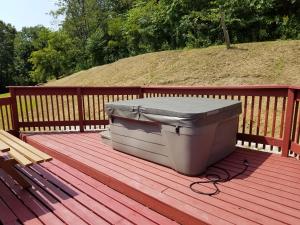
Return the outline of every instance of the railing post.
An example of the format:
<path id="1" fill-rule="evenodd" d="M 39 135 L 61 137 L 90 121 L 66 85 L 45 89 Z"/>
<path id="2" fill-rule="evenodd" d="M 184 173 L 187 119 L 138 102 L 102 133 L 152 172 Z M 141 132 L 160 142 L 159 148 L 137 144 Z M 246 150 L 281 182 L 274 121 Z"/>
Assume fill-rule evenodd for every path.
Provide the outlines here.
<path id="1" fill-rule="evenodd" d="M 282 155 L 282 156 L 287 157 L 288 155 L 291 143 L 291 135 L 292 129 L 293 115 L 294 107 L 295 93 L 295 89 L 289 88 L 288 87 L 288 92 L 287 109 L 285 115 L 284 133 L 283 136 Z"/>
<path id="2" fill-rule="evenodd" d="M 19 136 L 20 132 L 19 122 L 18 117 L 18 112 L 16 96 L 15 89 L 10 87 L 9 90 L 11 97 L 11 113 L 12 121 L 13 133 L 15 136 Z"/>
<path id="3" fill-rule="evenodd" d="M 79 86 L 77 89 L 77 100 L 78 110 L 79 120 L 79 124 L 80 132 L 84 132 L 84 128 L 83 115 L 83 111 L 82 96 L 81 89 Z"/>
<path id="4" fill-rule="evenodd" d="M 144 98 L 144 88 L 142 87 L 140 87 L 139 93 L 140 91 L 139 95 L 139 99 Z"/>

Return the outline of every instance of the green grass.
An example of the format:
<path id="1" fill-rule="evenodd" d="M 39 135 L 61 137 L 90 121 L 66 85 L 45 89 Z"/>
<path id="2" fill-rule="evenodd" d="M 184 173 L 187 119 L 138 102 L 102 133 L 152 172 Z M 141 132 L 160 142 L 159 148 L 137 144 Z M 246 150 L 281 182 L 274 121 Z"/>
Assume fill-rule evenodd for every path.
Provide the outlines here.
<path id="1" fill-rule="evenodd" d="M 4 94 L 0 94 L 0 98 L 10 97 L 10 94 L 8 93 L 2 93 Z"/>
<path id="2" fill-rule="evenodd" d="M 215 46 L 207 48 L 197 49 L 188 49 L 172 51 L 167 51 L 151 53 L 128 58 L 122 59 L 114 63 L 92 68 L 88 70 L 79 72 L 56 81 L 51 81 L 45 85 L 58 86 L 117 86 L 140 85 L 169 85 L 202 86 L 215 85 L 219 86 L 234 85 L 278 84 L 285 84 L 300 85 L 300 40 L 294 40 L 290 41 L 277 41 L 269 42 L 249 43 L 233 45 L 232 49 L 226 50 L 225 46 Z"/>

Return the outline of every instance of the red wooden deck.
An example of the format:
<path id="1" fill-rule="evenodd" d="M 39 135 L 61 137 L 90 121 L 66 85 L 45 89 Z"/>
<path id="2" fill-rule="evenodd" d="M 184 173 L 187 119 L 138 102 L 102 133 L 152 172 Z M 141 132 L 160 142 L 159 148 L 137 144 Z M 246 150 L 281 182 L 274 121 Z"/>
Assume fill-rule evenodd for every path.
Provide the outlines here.
<path id="1" fill-rule="evenodd" d="M 61 162 L 56 160 L 27 168 L 18 168 L 22 175 L 33 185 L 29 190 L 23 190 L 6 174 L 1 169 L 0 174 L 0 220 L 4 225 L 9 224 L 42 224 L 51 225 L 68 224 L 72 225 L 83 224 L 169 224 L 176 223 L 137 202 L 112 189 L 100 182 Z"/>
<path id="2" fill-rule="evenodd" d="M 45 134 L 25 135 L 24 139 L 29 143 L 46 152 L 65 163 L 55 160 L 51 163 L 45 164 L 37 170 L 29 170 L 42 181 L 34 180 L 37 190 L 25 194 L 29 196 L 40 194 L 54 196 L 53 200 L 41 196 L 37 197 L 51 207 L 59 203 L 59 212 L 67 209 L 76 214 L 77 211 L 83 213 L 78 207 L 77 202 L 84 201 L 82 209 L 93 206 L 87 202 L 94 201 L 103 204 L 102 193 L 106 190 L 114 195 L 109 196 L 118 201 L 123 201 L 123 205 L 109 206 L 108 214 L 102 212 L 102 208 L 95 210 L 94 216 L 108 216 L 102 220 L 117 222 L 117 221 L 136 222 L 130 219 L 142 219 L 149 222 L 168 223 L 172 222 L 155 213 L 107 187 L 103 183 L 135 200 L 176 221 L 183 224 L 199 224 L 203 223 L 218 224 L 300 224 L 300 162 L 291 158 L 286 158 L 271 154 L 237 149 L 233 154 L 218 163 L 218 166 L 225 168 L 233 175 L 243 168 L 242 161 L 247 158 L 250 164 L 248 170 L 242 175 L 228 182 L 219 184 L 220 193 L 214 196 L 207 196 L 194 193 L 189 188 L 190 183 L 200 179 L 185 176 L 177 173 L 171 169 L 116 151 L 101 142 L 99 134 L 95 133 L 69 133 L 67 134 Z M 211 191 L 212 185 L 199 185 L 200 191 Z M 67 189 L 62 192 L 56 189 L 55 185 L 62 185 Z M 51 178 L 46 181 L 37 173 L 44 173 Z M 124 208 L 131 211 L 137 215 L 129 213 L 121 214 Z M 43 182 L 47 182 L 50 187 L 45 189 Z M 42 215 L 54 216 L 54 213 L 46 213 Z M 0 198 L 0 209 L 3 203 Z M 78 172 L 74 168 L 79 169 L 82 173 Z M 60 177 L 55 179 L 53 174 Z M 70 192 L 69 185 L 73 186 Z"/>

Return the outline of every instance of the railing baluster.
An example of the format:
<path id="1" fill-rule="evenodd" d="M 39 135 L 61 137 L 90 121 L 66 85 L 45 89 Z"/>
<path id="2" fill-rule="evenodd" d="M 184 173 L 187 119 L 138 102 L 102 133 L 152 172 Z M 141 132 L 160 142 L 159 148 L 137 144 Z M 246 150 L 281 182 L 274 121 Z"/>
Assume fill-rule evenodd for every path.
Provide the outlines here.
<path id="1" fill-rule="evenodd" d="M 285 115 L 286 103 L 286 99 L 287 98 L 283 97 L 282 106 L 281 118 L 280 125 L 280 138 L 284 137 L 283 136 L 284 120 Z"/>
<path id="2" fill-rule="evenodd" d="M 272 128 L 272 132 L 271 134 L 273 138 L 275 135 L 276 124 L 277 114 L 277 109 L 278 99 L 279 98 L 275 97 L 274 102 L 273 115 Z"/>
<path id="3" fill-rule="evenodd" d="M 299 107 L 299 102 L 297 101 L 296 100 L 294 110 L 294 114 L 293 121 L 298 121 L 297 120 L 298 116 L 298 112 L 297 114 Z M 294 140 L 295 136 L 296 124 L 296 122 L 294 122 L 292 126 L 292 129 L 291 140 Z"/>
<path id="4" fill-rule="evenodd" d="M 34 95 L 35 104 L 36 108 L 36 114 L 37 122 L 40 122 L 40 116 L 41 114 L 39 112 L 39 108 L 38 104 L 37 97 L 38 96 Z M 38 131 L 40 131 L 40 126 L 36 127 L 38 128 Z"/>
<path id="5" fill-rule="evenodd" d="M 76 115 L 75 102 L 74 95 L 70 96 L 72 97 L 72 104 L 73 108 L 72 106 L 73 110 L 73 120 L 76 120 L 76 118 L 77 120 Z M 80 119 L 78 119 L 78 120 L 79 120 Z"/>
<path id="6" fill-rule="evenodd" d="M 271 97 L 267 96 L 265 113 L 264 122 L 264 136 L 267 136 L 268 128 L 269 111 L 270 99 L 270 98 Z"/>
<path id="7" fill-rule="evenodd" d="M 83 103 L 82 99 L 81 88 L 77 88 L 77 100 L 78 110 L 79 124 L 80 132 L 83 132 L 84 130 L 84 122 L 83 124 L 84 119 L 83 108 Z"/>
<path id="8" fill-rule="evenodd" d="M 1 124 L 3 125 L 0 127 L 1 128 L 2 126 L 5 131 L 6 129 L 4 117 L 3 107 L 1 105 L 0 107 L 0 111 L 2 122 Z"/>
<path id="9" fill-rule="evenodd" d="M 250 121 L 249 134 L 252 134 L 253 121 L 254 111 L 255 98 L 253 95 L 251 98 L 251 108 L 250 117 Z"/>
<path id="10" fill-rule="evenodd" d="M 91 102 L 93 106 L 92 106 L 91 110 L 91 114 L 92 120 L 95 120 L 96 111 L 95 102 L 94 93 L 92 96 Z M 94 128 L 95 130 L 95 126 L 94 124 Z"/>
<path id="11" fill-rule="evenodd" d="M 33 96 L 32 95 L 28 95 L 30 104 L 31 120 L 33 122 L 35 122 L 35 119 L 34 116 L 35 118 L 34 113 L 33 107 L 34 109 L 33 104 L 32 98 Z M 35 130 L 35 128 L 32 129 Z"/>
<path id="12" fill-rule="evenodd" d="M 70 100 L 70 95 L 66 95 L 67 105 L 67 115 L 69 123 L 71 120 L 71 115 L 70 110 L 71 104 L 70 106 L 70 102 L 69 98 Z M 71 125 L 68 126 L 69 130 L 71 130 Z"/>
<path id="13" fill-rule="evenodd" d="M 66 121 L 65 116 L 65 108 L 64 99 L 64 95 L 60 95 L 60 97 L 62 108 L 62 115 L 63 121 Z M 63 129 L 66 130 L 66 126 L 63 126 Z"/>
<path id="14" fill-rule="evenodd" d="M 45 99 L 46 107 L 45 106 L 46 111 L 46 115 L 47 121 L 50 121 L 50 113 L 48 101 L 48 95 L 45 95 Z M 51 130 L 51 126 L 48 126 L 49 132 Z"/>
<path id="15" fill-rule="evenodd" d="M 294 131 L 295 135 L 294 138 L 291 139 L 296 143 L 299 143 L 300 135 L 300 109 L 298 109 L 298 113 L 295 109 L 295 114 L 299 113 L 298 114 L 298 119 L 297 123 L 296 120 L 294 120 L 297 125 L 294 127 L 296 127 L 295 129 L 295 133 Z M 300 103 L 299 101 L 298 101 L 297 102 L 299 105 Z"/>

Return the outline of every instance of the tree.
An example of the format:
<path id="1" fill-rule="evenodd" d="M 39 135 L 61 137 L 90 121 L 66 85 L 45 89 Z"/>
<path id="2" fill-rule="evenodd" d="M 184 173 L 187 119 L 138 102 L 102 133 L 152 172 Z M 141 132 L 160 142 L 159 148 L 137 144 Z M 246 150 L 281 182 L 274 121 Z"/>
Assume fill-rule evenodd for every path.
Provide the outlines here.
<path id="1" fill-rule="evenodd" d="M 77 50 L 76 42 L 69 37 L 66 33 L 60 31 L 56 32 L 52 32 L 49 36 L 49 39 L 45 47 L 37 51 L 32 52 L 31 56 L 29 60 L 33 65 L 33 71 L 31 71 L 31 76 L 35 82 L 46 82 L 49 78 L 54 78 L 58 79 L 61 75 L 67 75 L 75 71 L 76 66 L 79 64 L 80 58 L 79 59 L 80 53 L 78 49 Z"/>
<path id="2" fill-rule="evenodd" d="M 29 85 L 34 83 L 30 76 L 30 72 L 33 68 L 33 64 L 29 60 L 31 53 L 40 49 L 44 48 L 47 44 L 48 39 L 51 32 L 50 30 L 42 26 L 36 26 L 34 27 L 24 27 L 21 31 L 17 33 L 14 43 L 15 47 L 14 56 L 15 71 L 15 75 L 13 79 L 15 84 L 20 85 Z"/>
<path id="3" fill-rule="evenodd" d="M 5 91 L 5 86 L 13 84 L 14 66 L 14 40 L 16 33 L 16 31 L 14 27 L 9 24 L 5 24 L 4 22 L 0 20 L 0 90 L 1 92 Z"/>

